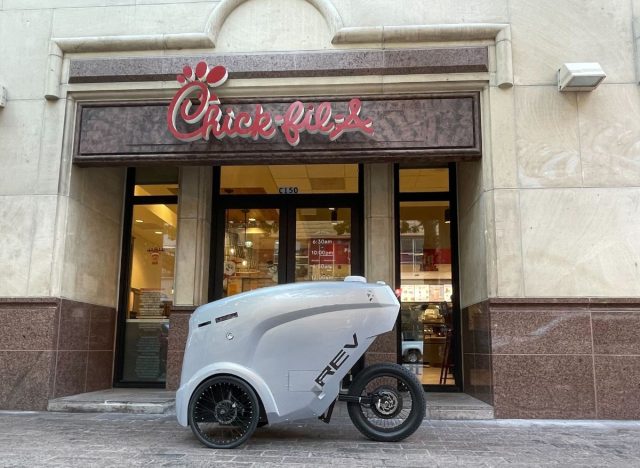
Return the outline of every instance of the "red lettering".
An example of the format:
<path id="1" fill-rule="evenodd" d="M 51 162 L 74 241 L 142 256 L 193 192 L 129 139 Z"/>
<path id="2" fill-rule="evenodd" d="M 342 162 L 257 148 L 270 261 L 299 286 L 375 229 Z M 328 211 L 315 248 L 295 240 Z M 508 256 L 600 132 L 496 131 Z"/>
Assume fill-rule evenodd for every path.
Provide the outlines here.
<path id="1" fill-rule="evenodd" d="M 236 131 L 239 136 L 243 137 L 250 136 L 253 119 L 251 117 L 247 112 L 239 112 L 236 121 Z"/>
<path id="2" fill-rule="evenodd" d="M 284 120 L 280 127 L 288 143 L 292 146 L 297 146 L 300 141 L 300 133 L 304 128 L 304 123 L 301 123 L 304 117 L 305 110 L 303 102 L 296 101 L 291 104 L 283 116 Z"/>
<path id="3" fill-rule="evenodd" d="M 258 104 L 256 106 L 255 116 L 252 128 L 251 136 L 255 140 L 259 137 L 270 139 L 276 135 L 276 129 L 273 125 L 273 120 L 270 113 L 264 111 L 262 105 Z"/>
<path id="4" fill-rule="evenodd" d="M 223 113 L 218 97 L 212 93 L 206 82 L 194 80 L 193 73 L 184 72 L 183 80 L 186 84 L 178 91 L 170 103 L 167 114 L 167 126 L 172 135 L 179 140 L 188 142 L 200 139 L 208 141 L 212 135 L 219 140 L 228 137 L 232 138 L 271 139 L 276 135 L 278 127 L 290 146 L 296 146 L 300 143 L 301 133 L 319 134 L 327 135 L 332 142 L 346 132 L 359 132 L 369 135 L 374 133 L 372 120 L 360 118 L 362 103 L 357 97 L 349 101 L 347 114 L 333 114 L 331 102 L 323 102 L 305 105 L 302 101 L 294 101 L 283 114 L 274 117 L 259 104 L 256 104 L 253 113 L 243 111 L 236 114 L 233 108 L 229 107 Z M 200 76 L 207 66 L 202 61 L 199 65 Z M 226 78 L 216 81 L 215 86 L 222 84 Z M 188 125 L 190 130 L 183 130 Z"/>
<path id="5" fill-rule="evenodd" d="M 372 119 L 366 119 L 364 120 L 359 117 L 362 105 L 359 99 L 354 98 L 350 100 L 348 105 L 349 111 L 348 115 L 339 120 L 338 115 L 336 115 L 336 126 L 329 134 L 330 141 L 333 141 L 343 134 L 344 132 L 359 131 L 366 134 L 373 134 Z"/>
<path id="6" fill-rule="evenodd" d="M 204 116 L 207 110 L 209 104 L 210 92 L 207 85 L 198 81 L 194 81 L 186 85 L 178 91 L 170 103 L 167 115 L 167 120 L 168 128 L 174 137 L 182 141 L 194 141 L 202 137 L 202 130 L 198 129 L 191 132 L 182 132 L 177 129 L 176 122 L 177 114 L 180 113 L 180 117 L 185 123 L 190 124 L 199 122 Z M 192 106 L 191 98 L 199 101 L 194 111 L 192 111 Z"/>

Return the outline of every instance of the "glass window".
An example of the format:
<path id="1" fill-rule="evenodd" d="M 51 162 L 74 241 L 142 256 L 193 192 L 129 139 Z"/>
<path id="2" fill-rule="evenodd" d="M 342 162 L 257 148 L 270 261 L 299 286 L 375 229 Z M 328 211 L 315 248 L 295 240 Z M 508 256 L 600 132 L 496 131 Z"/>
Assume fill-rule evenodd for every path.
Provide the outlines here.
<path id="1" fill-rule="evenodd" d="M 225 229 L 223 295 L 225 297 L 242 292 L 278 284 L 279 250 L 279 209 L 227 209 L 225 213 L 226 227 Z"/>
<path id="2" fill-rule="evenodd" d="M 433 201 L 400 202 L 400 266 L 401 288 L 401 322 L 402 354 L 403 362 L 421 378 L 423 384 L 453 385 L 452 364 L 451 339 L 453 331 L 452 302 L 452 255 L 449 202 Z"/>
<path id="3" fill-rule="evenodd" d="M 449 192 L 449 172 L 447 168 L 408 168 L 399 170 L 399 191 L 402 193 L 408 193 L 415 192 L 422 193 L 445 192 Z"/>
<path id="4" fill-rule="evenodd" d="M 221 175 L 220 193 L 228 195 L 237 194 L 289 194 L 352 193 L 358 193 L 358 164 L 317 164 L 313 165 L 271 165 L 249 166 L 222 166 Z"/>

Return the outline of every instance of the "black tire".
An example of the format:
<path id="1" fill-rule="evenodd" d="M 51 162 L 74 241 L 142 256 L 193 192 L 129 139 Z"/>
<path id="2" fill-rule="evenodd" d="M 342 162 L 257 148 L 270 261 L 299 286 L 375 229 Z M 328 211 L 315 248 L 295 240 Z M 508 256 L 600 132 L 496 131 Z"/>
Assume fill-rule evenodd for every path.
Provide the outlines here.
<path id="1" fill-rule="evenodd" d="M 416 376 L 407 369 L 397 364 L 375 364 L 364 369 L 357 375 L 349 390 L 349 395 L 365 397 L 370 401 L 360 403 L 348 402 L 348 412 L 353 423 L 360 432 L 370 439 L 377 441 L 393 442 L 402 440 L 411 435 L 419 428 L 425 416 L 426 404 L 422 387 Z"/>
<path id="2" fill-rule="evenodd" d="M 240 379 L 232 376 L 214 376 L 201 384 L 194 392 L 189 403 L 188 414 L 189 424 L 195 436 L 206 446 L 210 448 L 223 449 L 235 448 L 248 440 L 258 425 L 260 413 L 259 401 L 253 389 L 247 383 Z"/>
<path id="3" fill-rule="evenodd" d="M 419 363 L 422 359 L 422 354 L 417 350 L 409 350 L 406 355 L 406 362 L 413 364 L 415 364 Z"/>

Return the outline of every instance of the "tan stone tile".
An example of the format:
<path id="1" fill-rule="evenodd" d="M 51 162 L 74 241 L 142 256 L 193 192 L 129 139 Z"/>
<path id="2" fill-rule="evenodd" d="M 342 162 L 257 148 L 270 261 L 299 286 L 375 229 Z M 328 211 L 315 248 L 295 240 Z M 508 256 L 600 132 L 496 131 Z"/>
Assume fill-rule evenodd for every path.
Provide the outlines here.
<path id="1" fill-rule="evenodd" d="M 13 10 L 5 3 L 5 10 L 0 16 L 0 31 L 2 35 L 0 42 L 0 66 L 3 71 L 1 78 L 8 91 L 8 97 L 10 101 L 20 99 L 43 99 L 44 92 L 51 27 L 52 9 L 41 9 L 35 10 L 23 9 Z M 39 130 L 41 125 L 33 123 L 39 122 L 41 116 L 39 112 L 23 123 L 28 122 Z M 13 103 L 1 112 L 4 113 L 17 103 Z M 0 129 L 5 125 L 0 123 Z"/>
<path id="2" fill-rule="evenodd" d="M 35 101 L 9 101 L 8 105 L 0 113 L 0 153 L 2 157 L 2 169 L 0 173 L 0 195 L 33 194 L 37 187 L 38 171 L 40 153 L 40 143 L 41 121 L 43 110 L 43 102 Z"/>
<path id="3" fill-rule="evenodd" d="M 311 3 L 294 0 L 264 0 L 260 2 L 247 2 L 242 4 L 228 16 L 220 31 L 216 44 L 216 52 L 227 52 L 281 50 L 311 50 L 332 48 L 331 39 L 326 21 L 320 13 Z M 251 30 L 251 34 L 246 33 Z"/>
<path id="4" fill-rule="evenodd" d="M 516 147 L 514 93 L 513 89 L 505 90 L 494 87 L 489 87 L 490 109 L 490 146 L 488 150 L 489 154 L 484 155 L 483 164 L 492 164 L 492 188 L 514 188 L 518 186 Z"/>
<path id="5" fill-rule="evenodd" d="M 559 297 L 611 296 L 612 292 L 621 297 L 634 297 L 640 295 L 640 245 L 637 240 L 640 236 L 640 189 L 621 188 L 617 189 L 565 189 L 525 190 L 520 193 L 525 287 L 525 296 Z M 624 229 L 616 228 L 623 225 Z"/>
<path id="6" fill-rule="evenodd" d="M 51 284 L 51 278 L 53 259 L 53 252 L 55 237 L 55 226 L 57 210 L 57 202 L 59 197 L 54 195 L 40 196 L 35 198 L 35 202 L 34 225 L 29 266 L 28 289 L 28 295 L 33 296 L 45 296 L 52 295 Z"/>
<path id="7" fill-rule="evenodd" d="M 449 0 L 417 1 L 413 0 L 373 0 L 367 2 L 366 6 L 357 2 L 342 1 L 334 3 L 346 25 L 361 26 L 431 24 L 469 23 L 494 22 L 508 22 L 507 2 L 503 0 L 468 0 L 464 2 L 457 2 Z"/>
<path id="8" fill-rule="evenodd" d="M 460 272 L 461 307 L 465 307 L 479 302 L 487 298 L 487 266 L 486 237 L 485 201 L 483 195 L 472 207 L 468 212 L 459 218 Z"/>
<path id="9" fill-rule="evenodd" d="M 196 219 L 180 219 L 178 229 L 177 247 L 176 252 L 175 297 L 174 303 L 189 305 L 193 304 L 197 259 L 197 251 L 196 251 L 199 221 Z"/>
<path id="10" fill-rule="evenodd" d="M 578 95 L 578 101 L 582 167 L 585 186 L 640 186 L 640 91 L 635 83 L 629 85 L 603 85 L 593 92 Z"/>
<path id="11" fill-rule="evenodd" d="M 120 255 L 121 226 L 102 216 L 97 212 L 69 198 L 65 249 L 62 282 L 62 295 L 79 301 L 108 306 L 115 306 L 117 295 L 117 277 L 119 269 Z"/>
<path id="12" fill-rule="evenodd" d="M 0 250 L 0 266 L 0 296 L 26 296 L 28 288 L 29 267 L 31 260 L 31 252 L 35 227 L 36 197 L 31 196 L 0 196 L 0 231 L 2 235 L 3 246 Z"/>
<path id="13" fill-rule="evenodd" d="M 516 84 L 556 84 L 556 72 L 564 62 L 599 62 L 607 73 L 609 82 L 630 82 L 634 81 L 634 50 L 632 40 L 631 3 L 625 0 L 541 0 L 534 2 L 527 0 L 511 0 L 509 6 L 512 27 L 514 71 Z"/>
<path id="14" fill-rule="evenodd" d="M 523 295 L 524 291 L 522 257 L 522 251 L 519 194 L 517 190 L 495 190 L 493 194 L 495 215 L 495 249 L 497 268 L 497 297 L 519 297 Z"/>
<path id="15" fill-rule="evenodd" d="M 518 166 L 518 179 L 521 187 L 548 187 L 552 186 L 571 187 L 582 186 L 582 179 L 580 161 L 576 98 L 574 93 L 560 94 L 555 87 L 547 87 L 517 87 L 515 92 L 516 118 L 516 143 Z"/>

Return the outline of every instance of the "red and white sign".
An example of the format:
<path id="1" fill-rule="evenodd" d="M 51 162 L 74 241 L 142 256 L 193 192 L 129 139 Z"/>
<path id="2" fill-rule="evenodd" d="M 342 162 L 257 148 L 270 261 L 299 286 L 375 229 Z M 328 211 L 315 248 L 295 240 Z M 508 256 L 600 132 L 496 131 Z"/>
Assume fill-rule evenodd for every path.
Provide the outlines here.
<path id="1" fill-rule="evenodd" d="M 282 115 L 272 115 L 260 104 L 256 104 L 253 112 L 236 112 L 230 107 L 223 110 L 219 97 L 209 89 L 221 86 L 228 79 L 228 73 L 225 67 L 217 65 L 211 68 L 203 60 L 193 69 L 189 66 L 185 66 L 182 74 L 177 77 L 178 82 L 184 84 L 171 101 L 167 115 L 167 126 L 173 136 L 179 140 L 187 142 L 202 139 L 208 141 L 212 136 L 217 139 L 241 137 L 255 140 L 273 138 L 279 130 L 291 146 L 299 145 L 301 132 L 327 135 L 332 142 L 346 132 L 359 132 L 369 135 L 374 133 L 372 120 L 360 118 L 362 103 L 355 97 L 348 102 L 346 114 L 333 114 L 332 103 L 326 102 L 304 104 L 301 100 L 293 102 Z M 177 128 L 180 121 L 190 125 L 200 124 L 197 128 L 187 131 L 182 131 Z"/>
<path id="2" fill-rule="evenodd" d="M 327 265 L 350 264 L 350 241 L 345 239 L 319 238 L 314 238 L 309 240 L 309 264 L 314 265 Z"/>

